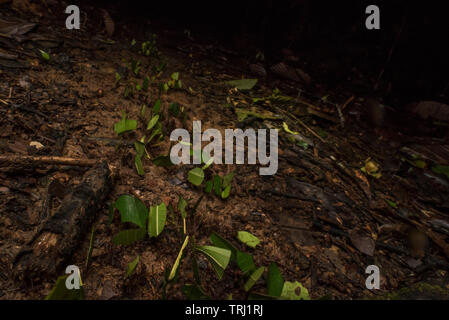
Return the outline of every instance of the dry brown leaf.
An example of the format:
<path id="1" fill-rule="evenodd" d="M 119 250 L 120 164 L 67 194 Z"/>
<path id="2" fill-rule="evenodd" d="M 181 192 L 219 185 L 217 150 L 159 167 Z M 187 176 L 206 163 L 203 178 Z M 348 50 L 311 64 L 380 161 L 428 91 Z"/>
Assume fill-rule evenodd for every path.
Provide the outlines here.
<path id="1" fill-rule="evenodd" d="M 366 235 L 362 235 L 356 231 L 351 231 L 349 234 L 352 244 L 361 252 L 369 256 L 371 256 L 374 254 L 375 244 L 374 240 Z"/>
<path id="2" fill-rule="evenodd" d="M 104 9 L 102 9 L 102 11 L 105 27 L 107 33 L 110 38 L 114 33 L 115 29 L 115 24 L 112 18 L 108 12 Z"/>

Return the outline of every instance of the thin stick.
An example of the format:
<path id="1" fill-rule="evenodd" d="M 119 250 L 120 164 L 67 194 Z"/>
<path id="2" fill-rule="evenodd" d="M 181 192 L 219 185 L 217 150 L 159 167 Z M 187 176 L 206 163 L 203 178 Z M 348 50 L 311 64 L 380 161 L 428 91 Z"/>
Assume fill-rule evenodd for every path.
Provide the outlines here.
<path id="1" fill-rule="evenodd" d="M 295 120 L 306 129 L 321 141 L 324 143 L 326 143 L 326 141 L 314 131 L 314 130 L 309 127 L 299 119 L 295 117 L 296 118 Z"/>
<path id="2" fill-rule="evenodd" d="M 386 66 L 388 65 L 392 57 L 393 52 L 399 40 L 406 23 L 407 16 L 405 15 L 404 15 L 400 29 L 390 49 L 385 63 L 379 73 L 376 80 L 374 87 L 375 91 L 378 87 L 380 81 L 385 71 Z"/>
<path id="3" fill-rule="evenodd" d="M 344 110 L 355 98 L 355 96 L 351 96 L 351 97 L 347 99 L 344 103 L 341 108 L 341 110 Z"/>
<path id="4" fill-rule="evenodd" d="M 89 167 L 93 166 L 99 162 L 99 159 L 79 159 L 63 157 L 51 156 L 35 156 L 13 155 L 0 155 L 0 167 L 12 165 L 18 165 L 27 166 L 47 164 L 56 165 L 63 165 L 76 166 Z"/>

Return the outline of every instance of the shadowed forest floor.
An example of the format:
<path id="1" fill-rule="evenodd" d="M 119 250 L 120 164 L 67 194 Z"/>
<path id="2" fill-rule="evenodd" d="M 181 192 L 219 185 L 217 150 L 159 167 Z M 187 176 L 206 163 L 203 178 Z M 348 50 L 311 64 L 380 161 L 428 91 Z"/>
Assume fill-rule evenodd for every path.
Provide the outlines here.
<path id="1" fill-rule="evenodd" d="M 148 238 L 126 246 L 112 244 L 112 238 L 124 228 L 117 213 L 110 223 L 109 206 L 122 194 L 133 194 L 148 206 L 163 203 L 176 207 L 180 195 L 192 205 L 204 194 L 192 220 L 187 221 L 187 231 L 199 245 L 208 245 L 214 231 L 241 250 L 252 254 L 256 266 L 266 266 L 275 261 L 287 281 L 299 281 L 314 299 L 325 296 L 335 299 L 381 298 L 394 291 L 422 282 L 448 289 L 449 184 L 448 180 L 449 150 L 447 126 L 430 126 L 428 121 L 416 117 L 405 123 L 398 111 L 379 124 L 366 111 L 370 102 L 346 87 L 327 89 L 315 75 L 314 62 L 294 66 L 294 76 L 288 76 L 293 57 L 280 67 L 287 70 L 272 71 L 259 60 L 227 48 L 209 37 L 155 26 L 145 26 L 145 32 L 133 32 L 133 24 L 112 37 L 94 23 L 79 31 L 68 32 L 57 17 L 47 22 L 43 19 L 30 31 L 18 36 L 0 36 L 0 155 L 60 156 L 79 159 L 104 159 L 114 170 L 112 190 L 97 209 L 91 257 L 87 269 L 85 263 L 90 246 L 91 226 L 85 233 L 74 255 L 67 258 L 67 264 L 80 266 L 86 299 L 162 299 L 164 272 L 173 265 L 184 239 L 182 219 L 178 212 L 169 212 L 164 230 L 157 238 Z M 15 255 L 29 242 L 40 225 L 57 210 L 63 198 L 81 182 L 86 167 L 44 165 L 39 167 L 5 166 L 0 167 L 0 299 L 44 299 L 58 277 L 21 282 L 13 279 Z M 259 165 L 211 165 L 206 171 L 206 180 L 234 172 L 230 196 L 224 200 L 189 183 L 186 175 L 195 165 L 160 167 L 151 160 L 169 152 L 171 130 L 184 127 L 191 133 L 193 120 L 201 120 L 203 130 L 235 128 L 279 128 L 279 169 L 274 176 L 259 176 Z M 198 257 L 201 283 L 205 293 L 215 299 L 244 299 L 248 295 L 243 288 L 246 279 L 236 265 L 230 264 L 220 282 L 205 258 Z M 161 103 L 162 140 L 147 145 L 148 156 L 143 157 L 143 176 L 136 172 L 134 142 L 148 134 L 146 127 L 150 113 L 158 99 Z M 167 289 L 166 299 L 186 299 L 180 287 L 195 281 L 191 265 L 183 264 L 179 272 L 179 281 Z M 372 291 L 365 288 L 365 267 L 375 264 L 381 269 L 381 289 Z M 119 136 L 113 131 L 124 110 L 128 119 L 137 119 L 137 129 Z M 36 17 L 9 10 L 5 4 L 0 21 L 34 21 Z M 225 81 L 255 77 L 259 80 L 252 90 L 237 90 Z M 258 237 L 261 243 L 253 250 L 237 240 L 237 232 L 244 230 Z M 182 88 L 159 89 L 178 72 Z M 147 55 L 141 52 L 143 42 L 153 40 L 151 47 L 160 52 Z M 126 268 L 139 255 L 140 260 L 133 275 L 126 278 Z M 260 280 L 253 289 L 263 292 L 264 281 Z M 149 77 L 148 88 L 135 89 Z M 39 50 L 49 54 L 48 62 Z M 178 105 L 179 113 L 169 109 Z M 284 122 L 293 133 L 285 131 Z M 411 133 L 411 126 L 419 132 Z"/>

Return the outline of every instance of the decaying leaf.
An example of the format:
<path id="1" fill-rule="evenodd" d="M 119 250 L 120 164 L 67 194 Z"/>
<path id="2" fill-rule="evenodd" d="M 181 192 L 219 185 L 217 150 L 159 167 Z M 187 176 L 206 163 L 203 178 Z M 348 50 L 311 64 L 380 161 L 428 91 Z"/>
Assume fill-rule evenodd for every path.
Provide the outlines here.
<path id="1" fill-rule="evenodd" d="M 361 168 L 361 171 L 377 179 L 381 177 L 382 175 L 379 168 L 379 165 L 373 161 L 369 158 L 365 161 L 365 163 L 364 167 Z"/>
<path id="2" fill-rule="evenodd" d="M 102 13 L 105 27 L 105 29 L 109 37 L 110 37 L 114 34 L 115 28 L 115 24 L 112 18 L 108 12 L 105 9 L 101 9 Z"/>
<path id="3" fill-rule="evenodd" d="M 375 241 L 370 237 L 363 235 L 362 235 L 357 231 L 351 231 L 349 234 L 352 244 L 361 252 L 371 257 L 374 253 L 375 245 Z"/>

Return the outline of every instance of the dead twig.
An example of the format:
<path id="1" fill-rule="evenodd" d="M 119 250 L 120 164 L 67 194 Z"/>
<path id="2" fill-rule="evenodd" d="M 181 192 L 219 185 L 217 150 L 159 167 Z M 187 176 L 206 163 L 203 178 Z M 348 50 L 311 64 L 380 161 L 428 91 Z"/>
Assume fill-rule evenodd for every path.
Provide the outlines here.
<path id="1" fill-rule="evenodd" d="M 327 142 L 312 129 L 309 127 L 301 120 L 295 117 L 297 122 L 307 130 L 321 141 L 321 142 L 325 143 Z"/>
<path id="2" fill-rule="evenodd" d="M 35 156 L 13 155 L 0 155 L 0 167 L 11 166 L 9 165 L 31 166 L 48 164 L 57 165 L 64 165 L 75 166 L 90 167 L 96 165 L 99 161 L 99 159 L 79 159 L 63 157 L 51 156 Z"/>
<path id="3" fill-rule="evenodd" d="M 345 119 L 343 115 L 342 110 L 344 110 L 347 106 L 350 103 L 354 100 L 354 96 L 352 96 L 348 99 L 347 99 L 341 107 L 337 104 L 335 106 L 337 110 L 338 115 L 339 115 L 341 127 L 344 128 L 345 120 Z"/>

